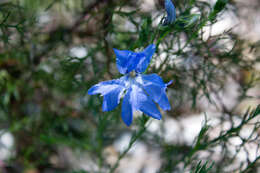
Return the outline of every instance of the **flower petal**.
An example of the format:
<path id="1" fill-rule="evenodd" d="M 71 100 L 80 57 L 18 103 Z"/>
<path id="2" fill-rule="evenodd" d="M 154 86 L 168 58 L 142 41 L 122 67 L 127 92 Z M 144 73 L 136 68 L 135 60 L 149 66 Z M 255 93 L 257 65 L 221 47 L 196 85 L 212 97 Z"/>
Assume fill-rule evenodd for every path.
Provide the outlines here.
<path id="1" fill-rule="evenodd" d="M 112 80 L 101 82 L 91 87 L 88 91 L 89 96 L 90 95 L 93 95 L 98 94 L 105 95 L 116 88 L 120 87 L 124 87 L 124 84 L 121 79 L 114 79 L 116 80 Z"/>
<path id="2" fill-rule="evenodd" d="M 130 51 L 126 50 L 122 50 L 114 49 L 116 56 L 117 67 L 120 73 L 122 74 L 126 74 L 132 71 L 132 70 L 136 70 L 136 72 L 141 73 L 145 71 L 148 66 L 153 55 L 155 51 L 155 46 L 154 44 L 150 44 L 144 51 L 135 53 L 135 52 Z"/>
<path id="3" fill-rule="evenodd" d="M 165 0 L 165 7 L 167 14 L 167 16 L 163 24 L 163 25 L 167 25 L 173 23 L 176 19 L 176 13 L 174 3 L 173 5 L 172 0 Z"/>
<path id="4" fill-rule="evenodd" d="M 132 122 L 133 118 L 133 111 L 131 101 L 130 102 L 130 97 L 131 89 L 129 89 L 126 94 L 123 100 L 122 107 L 122 111 L 121 115 L 122 119 L 127 126 L 130 126 Z"/>
<path id="5" fill-rule="evenodd" d="M 127 70 L 127 66 L 129 55 L 133 52 L 126 50 L 122 50 L 114 49 L 114 51 L 116 55 L 116 64 L 118 69 L 121 74 L 126 74 Z"/>
<path id="6" fill-rule="evenodd" d="M 159 104 L 160 107 L 164 110 L 170 110 L 171 108 L 170 104 L 167 97 L 166 92 L 167 85 L 171 84 L 172 81 L 166 84 L 164 83 L 161 77 L 156 74 L 151 74 L 149 75 L 139 75 L 141 76 L 141 80 L 139 80 L 139 81 L 143 88 L 154 101 Z"/>
<path id="7" fill-rule="evenodd" d="M 148 66 L 155 51 L 156 47 L 154 44 L 151 44 L 145 48 L 145 50 L 139 53 L 140 58 L 138 59 L 140 59 L 138 63 L 136 68 L 136 72 L 141 73 L 143 73 L 146 69 Z"/>
<path id="8" fill-rule="evenodd" d="M 103 100 L 102 110 L 105 111 L 110 111 L 117 107 L 118 103 L 119 105 L 121 94 L 122 94 L 124 89 L 122 87 L 118 87 L 112 90 L 108 93 L 104 95 Z"/>
<path id="9" fill-rule="evenodd" d="M 133 51 L 133 53 L 129 55 L 129 57 L 127 67 L 127 73 L 131 72 L 131 71 L 135 70 L 142 57 L 143 56 L 139 53 L 134 53 Z"/>
<path id="10" fill-rule="evenodd" d="M 139 54 L 128 50 L 122 50 L 114 49 L 114 51 L 116 55 L 116 61 L 117 67 L 120 73 L 122 74 L 126 74 L 130 72 L 135 69 L 140 60 L 140 56 L 136 56 Z"/>
<path id="11" fill-rule="evenodd" d="M 122 78 L 114 80 L 107 81 L 101 82 L 93 86 L 88 90 L 88 94 L 91 95 L 100 94 L 104 96 L 103 100 L 103 104 L 102 107 L 103 111 L 110 111 L 112 110 L 119 104 L 121 95 L 125 89 L 124 82 L 125 79 L 122 76 Z"/>
<path id="12" fill-rule="evenodd" d="M 134 110 L 139 110 L 148 115 L 156 119 L 161 119 L 161 115 L 159 110 L 157 109 L 156 105 L 149 96 L 145 93 L 144 93 L 143 89 L 139 86 L 134 84 L 133 86 L 132 84 L 132 92 L 131 90 L 130 97 L 132 102 L 132 106 Z"/>

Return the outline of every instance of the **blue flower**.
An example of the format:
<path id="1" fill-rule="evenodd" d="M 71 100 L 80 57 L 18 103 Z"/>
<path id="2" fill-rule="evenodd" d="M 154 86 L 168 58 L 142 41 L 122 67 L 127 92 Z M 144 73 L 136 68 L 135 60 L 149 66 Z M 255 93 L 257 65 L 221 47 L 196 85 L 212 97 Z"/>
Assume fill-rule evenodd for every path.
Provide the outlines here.
<path id="1" fill-rule="evenodd" d="M 162 116 L 160 112 L 157 108 L 156 103 L 164 110 L 170 110 L 170 104 L 167 97 L 166 92 L 167 86 L 172 82 L 164 83 L 161 77 L 156 74 L 141 74 L 146 70 L 155 51 L 155 45 L 151 44 L 141 52 L 134 52 L 126 50 L 120 50 L 114 49 L 116 56 L 116 61 L 117 67 L 120 73 L 124 75 L 121 78 L 108 81 L 101 82 L 91 87 L 88 91 L 89 95 L 101 94 L 103 96 L 103 100 L 102 111 L 110 111 L 114 109 L 119 103 L 121 98 L 123 97 L 122 108 L 122 112 L 121 116 L 125 124 L 128 126 L 132 123 L 133 117 L 133 112 L 138 110 L 156 119 L 160 120 Z"/>
<path id="2" fill-rule="evenodd" d="M 167 16 L 163 22 L 164 27 L 166 25 L 172 24 L 176 19 L 176 14 L 175 7 L 171 0 L 165 0 L 165 7 L 167 14 Z"/>

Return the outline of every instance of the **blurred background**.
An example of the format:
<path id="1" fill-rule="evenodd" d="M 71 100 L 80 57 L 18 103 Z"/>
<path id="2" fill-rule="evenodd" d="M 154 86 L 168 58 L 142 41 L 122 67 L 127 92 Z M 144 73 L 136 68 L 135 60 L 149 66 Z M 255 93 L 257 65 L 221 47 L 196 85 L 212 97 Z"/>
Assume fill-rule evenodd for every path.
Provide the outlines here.
<path id="1" fill-rule="evenodd" d="M 0 0 L 0 173 L 158 173 L 239 173 L 260 173 L 260 62 L 260 0 L 172 0 L 176 7 L 177 19 L 173 25 L 162 27 L 160 23 L 166 15 L 163 0 Z M 121 120 L 121 105 L 111 112 L 102 112 L 102 96 L 89 96 L 86 91 L 93 85 L 101 81 L 110 80 L 121 76 L 117 70 L 113 48 L 139 51 L 151 43 L 156 44 L 157 49 L 147 72 L 159 74 L 165 82 L 173 80 L 173 84 L 168 87 L 167 93 L 172 109 L 166 112 L 162 111 L 162 120 L 149 119 L 139 112 L 135 112 L 133 124 L 128 128 Z"/>

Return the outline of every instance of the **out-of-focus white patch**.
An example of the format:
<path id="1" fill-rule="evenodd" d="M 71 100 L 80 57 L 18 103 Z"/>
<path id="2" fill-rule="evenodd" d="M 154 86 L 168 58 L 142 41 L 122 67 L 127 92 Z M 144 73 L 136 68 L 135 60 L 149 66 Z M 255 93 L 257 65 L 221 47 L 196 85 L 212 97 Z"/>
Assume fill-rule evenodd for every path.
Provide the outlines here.
<path id="1" fill-rule="evenodd" d="M 75 77 L 75 81 L 76 80 L 79 82 L 83 81 L 83 77 L 82 74 L 77 74 L 73 77 Z"/>
<path id="2" fill-rule="evenodd" d="M 153 0 L 142 0 L 141 9 L 143 11 L 148 12 L 154 9 L 155 9 L 155 1 Z"/>
<path id="3" fill-rule="evenodd" d="M 136 27 L 131 21 L 127 20 L 128 19 L 119 15 L 113 15 L 113 21 L 119 26 L 117 26 L 119 31 L 126 32 L 135 32 L 137 31 Z M 136 9 L 130 8 L 125 7 L 119 10 L 122 10 L 120 11 L 126 12 L 130 12 Z M 141 18 L 137 17 L 136 19 L 135 17 L 135 22 L 139 23 L 141 22 Z M 111 36 L 110 35 L 111 39 L 116 36 L 112 35 Z"/>
<path id="4" fill-rule="evenodd" d="M 233 27 L 238 26 L 239 22 L 239 20 L 235 15 L 228 11 L 225 11 L 218 20 L 218 22 L 217 22 L 210 27 L 211 26 L 207 26 L 203 27 L 202 31 L 203 33 L 203 40 L 207 40 L 211 34 L 211 36 L 212 36 L 216 35 L 221 34 L 225 31 L 226 31 Z"/>
<path id="5" fill-rule="evenodd" d="M 52 67 L 46 64 L 43 64 L 39 66 L 39 68 L 48 73 L 52 73 L 53 71 Z"/>
<path id="6" fill-rule="evenodd" d="M 73 57 L 82 58 L 86 57 L 87 53 L 87 52 L 86 48 L 82 47 L 74 47 L 70 49 L 70 55 Z"/>
<path id="7" fill-rule="evenodd" d="M 126 19 L 124 27 L 126 31 L 127 29 L 128 31 L 129 32 L 136 32 L 136 26 L 131 22 L 127 20 Z"/>
<path id="8" fill-rule="evenodd" d="M 130 133 L 126 133 L 124 134 L 118 139 L 117 139 L 113 145 L 116 150 L 121 153 L 122 152 L 127 148 L 130 142 L 131 138 L 131 134 Z M 146 149 L 145 144 L 144 144 L 140 142 L 136 142 L 129 151 L 128 153 L 134 155 L 134 156 L 138 156 L 141 154 L 138 154 L 146 151 Z"/>
<path id="9" fill-rule="evenodd" d="M 180 141 L 181 139 L 179 134 L 181 133 L 181 128 L 179 122 L 173 119 L 167 119 L 164 123 L 165 127 L 165 131 L 163 135 L 166 142 L 171 143 L 179 143 L 176 141 Z"/>
<path id="10" fill-rule="evenodd" d="M 151 132 L 152 133 L 157 134 L 160 130 L 160 121 L 151 121 L 150 125 L 147 127 L 147 131 Z"/>
<path id="11" fill-rule="evenodd" d="M 119 138 L 115 141 L 114 146 L 115 147 L 117 151 L 122 152 L 127 148 L 129 143 L 131 139 L 131 135 L 130 133 L 126 133 L 124 134 Z"/>
<path id="12" fill-rule="evenodd" d="M 159 169 L 161 165 L 161 160 L 159 151 L 151 151 L 153 152 L 148 152 L 148 154 L 144 165 L 144 169 L 143 172 L 146 173 L 154 173 L 158 172 Z"/>
<path id="13" fill-rule="evenodd" d="M 147 131 L 149 131 L 149 132 L 157 135 L 163 137 L 166 142 L 169 143 L 176 143 L 183 142 L 181 137 L 183 135 L 179 135 L 181 134 L 181 127 L 178 121 L 177 120 L 166 117 L 165 116 L 165 121 L 158 121 L 152 120 L 148 127 L 147 126 Z M 163 129 L 160 127 L 164 127 Z"/>
<path id="14" fill-rule="evenodd" d="M 236 0 L 236 3 L 238 7 L 242 7 L 237 11 L 235 11 L 239 14 L 241 22 L 240 21 L 239 28 L 238 26 L 235 30 L 239 35 L 241 37 L 244 39 L 248 39 L 251 42 L 255 42 L 259 40 L 260 38 L 260 34 L 259 30 L 260 26 L 260 20 L 259 15 L 260 17 L 260 12 L 258 8 L 256 8 L 259 0 L 246 0 L 248 1 L 242 0 Z"/>
<path id="15" fill-rule="evenodd" d="M 161 53 L 158 57 L 155 62 L 155 67 L 158 69 L 162 64 L 167 56 L 167 54 L 168 53 L 165 52 Z"/>
<path id="16" fill-rule="evenodd" d="M 12 150 L 11 150 L 14 144 L 14 139 L 11 133 L 3 131 L 0 131 L 0 154 L 1 152 L 0 156 L 0 160 L 3 160 L 8 159 L 8 156 L 9 158 L 12 152 Z"/>
<path id="17" fill-rule="evenodd" d="M 191 14 L 195 14 L 200 12 L 201 10 L 197 7 L 192 7 L 191 12 Z"/>
<path id="18" fill-rule="evenodd" d="M 208 98 L 204 97 L 198 100 L 198 104 L 203 111 L 208 111 L 217 112 L 219 107 L 220 109 L 223 103 L 225 105 L 227 109 L 231 109 L 236 103 L 237 102 L 237 98 L 239 95 L 239 85 L 232 79 L 230 78 L 226 80 L 226 84 L 224 90 L 214 93 L 213 92 L 209 94 L 211 101 L 211 102 L 215 103 L 215 105 L 209 102 Z M 221 99 L 221 100 L 219 99 L 220 97 Z"/>
<path id="19" fill-rule="evenodd" d="M 145 143 L 137 141 L 132 147 L 128 153 L 131 154 L 123 158 L 118 169 L 119 172 L 130 173 L 135 173 L 139 172 L 144 168 L 145 168 L 144 172 L 147 173 L 156 173 L 156 171 L 160 168 L 161 162 L 160 157 L 160 153 L 157 149 L 157 151 L 149 151 L 148 147 Z M 115 149 L 119 151 L 119 152 L 123 152 L 128 146 L 131 139 L 131 137 L 130 133 L 126 133 L 118 139 L 114 144 Z"/>
<path id="20" fill-rule="evenodd" d="M 152 15 L 152 20 L 153 18 L 152 22 L 152 26 L 155 27 L 160 27 L 160 22 L 162 22 L 163 18 L 164 16 L 165 18 L 166 12 L 161 12 L 155 11 L 157 12 L 153 12 Z"/>
<path id="21" fill-rule="evenodd" d="M 39 14 L 38 19 L 38 23 L 41 25 L 45 25 L 45 24 L 50 22 L 51 20 L 51 18 L 48 12 L 43 12 Z"/>
<path id="22" fill-rule="evenodd" d="M 187 70 L 189 70 L 197 68 L 202 62 L 201 58 L 197 56 L 195 56 L 191 54 L 189 54 L 188 57 L 179 59 L 179 65 L 177 60 L 176 62 L 176 65 L 185 68 Z"/>
<path id="23" fill-rule="evenodd" d="M 81 150 L 73 150 L 67 147 L 60 147 L 58 148 L 59 154 L 56 162 L 60 162 L 59 165 L 69 165 L 73 168 L 71 169 L 77 169 L 87 170 L 85 171 L 91 170 L 94 172 L 100 171 L 96 162 L 93 161 L 90 157 L 89 153 L 85 152 Z M 103 171 L 100 172 L 104 172 L 104 169 Z"/>
<path id="24" fill-rule="evenodd" d="M 180 120 L 181 128 L 181 132 L 185 142 L 186 143 L 190 145 L 193 143 L 196 137 L 199 133 L 202 127 L 203 123 L 205 119 L 204 115 L 202 114 L 200 115 L 192 115 L 188 117 L 186 117 Z"/>

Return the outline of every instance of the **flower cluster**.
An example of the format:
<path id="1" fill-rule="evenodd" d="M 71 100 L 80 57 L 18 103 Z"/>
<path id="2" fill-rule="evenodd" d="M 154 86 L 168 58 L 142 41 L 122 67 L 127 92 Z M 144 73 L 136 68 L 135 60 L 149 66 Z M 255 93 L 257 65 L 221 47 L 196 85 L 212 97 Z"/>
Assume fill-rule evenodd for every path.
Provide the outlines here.
<path id="1" fill-rule="evenodd" d="M 120 77 L 122 78 L 101 82 L 91 87 L 88 91 L 89 95 L 101 94 L 103 96 L 103 100 L 102 111 L 110 111 L 117 107 L 120 102 L 120 99 L 123 98 L 122 107 L 122 119 L 127 126 L 131 125 L 133 118 L 133 112 L 140 111 L 147 115 L 156 119 L 160 120 L 162 116 L 156 105 L 156 103 L 164 110 L 170 110 L 171 107 L 166 94 L 166 87 L 173 82 L 164 83 L 161 77 L 156 74 L 143 74 L 147 68 L 155 51 L 156 48 L 154 44 L 151 44 L 142 51 L 140 52 L 134 52 L 127 50 L 122 50 L 114 49 L 116 56 L 116 64 L 119 72 L 125 76 Z M 169 24 L 175 21 L 175 10 L 170 12 L 174 7 L 170 0 L 165 1 L 166 10 L 168 15 L 164 23 L 165 24 Z"/>

